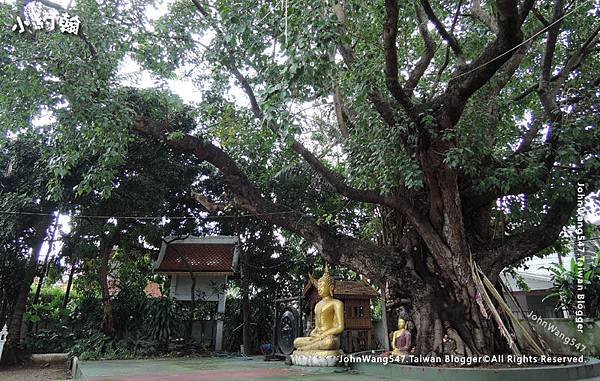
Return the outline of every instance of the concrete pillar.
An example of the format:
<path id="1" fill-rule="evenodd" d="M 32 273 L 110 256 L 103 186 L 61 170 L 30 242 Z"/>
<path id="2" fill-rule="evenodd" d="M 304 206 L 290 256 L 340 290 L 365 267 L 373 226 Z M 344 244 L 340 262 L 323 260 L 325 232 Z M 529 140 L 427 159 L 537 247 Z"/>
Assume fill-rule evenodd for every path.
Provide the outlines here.
<path id="1" fill-rule="evenodd" d="M 216 327 L 215 350 L 220 352 L 222 349 L 223 336 L 224 318 L 226 298 L 225 288 L 223 290 L 219 292 L 219 299 L 217 309 L 217 323 Z M 228 284 L 227 283 L 227 277 L 225 277 L 225 281 L 224 285 Z"/>
<path id="2" fill-rule="evenodd" d="M 386 299 L 387 281 L 381 288 L 380 302 L 382 307 L 382 323 L 384 334 L 383 349 L 388 352 L 390 349 L 388 330 L 387 312 L 386 305 Z"/>
<path id="3" fill-rule="evenodd" d="M 175 275 L 171 275 L 170 288 L 169 292 L 169 296 L 170 298 L 174 298 L 176 294 L 177 276 Z"/>

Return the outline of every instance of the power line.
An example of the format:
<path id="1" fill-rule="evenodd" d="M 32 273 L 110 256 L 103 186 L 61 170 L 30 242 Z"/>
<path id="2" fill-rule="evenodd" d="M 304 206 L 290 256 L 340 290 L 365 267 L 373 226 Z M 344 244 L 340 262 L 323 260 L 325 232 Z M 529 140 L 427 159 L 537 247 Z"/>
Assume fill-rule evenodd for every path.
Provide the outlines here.
<path id="1" fill-rule="evenodd" d="M 565 18 L 573 13 L 585 5 L 586 5 L 592 1 L 588 0 L 577 6 L 559 18 L 543 28 L 539 31 L 533 34 L 533 35 L 514 47 L 495 57 L 486 62 L 483 63 L 474 68 L 463 73 L 461 73 L 453 77 L 448 81 L 454 80 L 474 72 L 484 67 L 508 54 L 514 51 L 545 32 L 556 24 L 560 22 Z"/>
<path id="2" fill-rule="evenodd" d="M 146 220 L 168 219 L 175 220 L 198 219 L 225 219 L 230 218 L 230 219 L 246 217 L 255 217 L 269 215 L 298 214 L 302 214 L 302 216 L 310 216 L 310 215 L 301 213 L 294 211 L 283 211 L 279 212 L 274 212 L 250 214 L 232 215 L 218 215 L 220 216 L 209 215 L 205 217 L 199 216 L 120 216 L 98 215 L 67 215 L 71 218 L 88 219 L 123 219 Z M 13 215 L 47 216 L 54 216 L 54 213 L 25 212 L 13 211 L 0 211 L 0 214 Z"/>

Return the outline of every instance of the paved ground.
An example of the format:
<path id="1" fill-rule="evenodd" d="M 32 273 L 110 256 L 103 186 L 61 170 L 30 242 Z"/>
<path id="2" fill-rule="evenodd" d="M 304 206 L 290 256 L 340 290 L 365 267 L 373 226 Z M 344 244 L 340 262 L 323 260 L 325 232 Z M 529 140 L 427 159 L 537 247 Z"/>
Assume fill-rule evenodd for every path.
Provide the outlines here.
<path id="1" fill-rule="evenodd" d="M 277 381 L 302 379 L 304 381 L 355 381 L 364 380 L 364 377 L 352 371 L 347 371 L 342 368 L 315 368 L 288 366 L 281 362 L 265 362 L 262 357 L 253 357 L 250 361 L 237 358 L 222 359 L 216 358 L 171 359 L 112 361 L 88 361 L 80 362 L 80 371 L 75 378 L 84 381 L 208 381 L 262 380 Z"/>

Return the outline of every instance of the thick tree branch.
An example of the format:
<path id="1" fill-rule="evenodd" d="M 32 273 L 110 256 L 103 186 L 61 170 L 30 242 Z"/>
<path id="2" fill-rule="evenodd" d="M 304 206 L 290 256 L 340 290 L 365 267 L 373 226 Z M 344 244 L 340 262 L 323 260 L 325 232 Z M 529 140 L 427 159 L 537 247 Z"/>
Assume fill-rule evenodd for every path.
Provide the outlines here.
<path id="1" fill-rule="evenodd" d="M 520 20 L 519 25 L 523 25 L 534 5 L 536 0 L 524 0 L 520 7 L 519 8 L 519 16 Z"/>
<path id="2" fill-rule="evenodd" d="M 344 7 L 342 3 L 336 3 L 333 8 L 335 14 L 338 20 L 339 24 L 338 28 L 340 35 L 344 35 L 346 33 L 347 25 L 347 19 Z M 338 44 L 337 49 L 342 57 L 347 66 L 351 66 L 355 59 L 354 50 L 350 47 L 346 46 L 342 44 Z"/>
<path id="3" fill-rule="evenodd" d="M 559 72 L 558 77 L 551 87 L 549 85 L 549 74 L 548 70 L 551 70 L 552 59 L 547 59 L 544 56 L 544 65 L 548 66 L 542 68 L 542 75 L 538 92 L 540 100 L 548 119 L 549 125 L 546 140 L 548 151 L 543 163 L 549 172 L 555 161 L 560 143 L 561 126 L 564 120 L 564 113 L 559 105 L 556 101 L 556 95 L 566 80 L 569 73 L 573 71 L 575 67 L 579 66 L 590 52 L 589 47 L 594 45 L 598 39 L 600 31 L 600 27 L 597 27 L 595 31 L 591 34 L 579 50 L 568 59 L 563 69 Z M 554 51 L 555 49 L 548 47 L 556 44 L 556 35 L 549 33 L 546 54 L 550 50 Z M 555 11 L 555 16 L 562 13 L 562 7 L 560 11 Z M 557 0 L 557 6 L 562 4 L 561 0 Z"/>
<path id="4" fill-rule="evenodd" d="M 554 202 L 549 209 L 541 224 L 523 232 L 509 237 L 502 237 L 497 239 L 492 242 L 477 256 L 478 262 L 488 273 L 497 274 L 507 266 L 533 255 L 548 247 L 557 240 L 563 227 L 568 221 L 572 214 L 577 204 L 575 200 L 567 200 L 561 199 Z"/>
<path id="5" fill-rule="evenodd" d="M 200 193 L 192 190 L 190 195 L 199 203 L 210 213 L 214 213 L 220 211 L 226 211 L 231 204 L 225 203 L 219 202 L 221 203 L 216 203 L 212 202 L 206 197 Z"/>
<path id="6" fill-rule="evenodd" d="M 382 118 L 385 123 L 391 128 L 395 127 L 396 123 L 394 116 L 394 107 L 388 102 L 384 98 L 379 92 L 372 90 L 368 93 L 368 98 Z M 350 47 L 342 44 L 338 44 L 337 49 L 347 67 L 350 68 L 353 66 L 355 59 L 355 55 L 354 50 Z M 343 6 L 337 3 L 334 7 L 334 12 L 340 24 L 339 30 L 341 35 L 345 33 L 347 20 Z"/>
<path id="7" fill-rule="evenodd" d="M 441 36 L 448 44 L 452 50 L 458 61 L 459 65 L 463 65 L 465 62 L 464 54 L 458 42 L 454 36 L 446 30 L 444 26 L 435 14 L 428 0 L 421 0 L 421 4 L 426 14 L 429 19 L 434 25 L 436 29 Z"/>
<path id="8" fill-rule="evenodd" d="M 408 202 L 400 197 L 385 197 L 378 192 L 373 190 L 361 190 L 348 186 L 342 177 L 338 174 L 330 170 L 311 152 L 301 143 L 293 138 L 291 149 L 299 155 L 340 194 L 356 201 L 386 205 L 404 212 L 410 206 Z M 260 120 L 263 118 L 263 113 L 258 103 L 253 90 L 248 81 L 242 73 L 236 68 L 234 57 L 230 54 L 229 68 L 240 83 L 243 90 L 249 98 L 251 105 L 251 109 L 256 118 Z M 386 115 L 385 119 L 394 126 L 393 117 L 393 113 L 388 104 L 382 99 L 374 99 L 374 103 L 382 108 L 380 112 Z M 199 10 L 204 16 L 209 17 L 208 13 L 204 9 L 197 0 L 193 0 Z M 278 133 L 276 126 L 270 126 L 274 133 Z M 376 93 L 369 97 L 376 97 Z M 228 51 L 233 50 L 228 47 Z"/>
<path id="9" fill-rule="evenodd" d="M 560 31 L 561 21 L 564 14 L 564 0 L 555 0 L 553 8 L 553 18 L 552 22 L 553 24 L 548 30 L 548 34 L 542 65 L 542 69 L 539 87 L 540 91 L 546 91 L 550 80 L 553 58 L 559 31 Z"/>
<path id="10" fill-rule="evenodd" d="M 403 89 L 405 94 L 410 97 L 416 87 L 427 69 L 434 56 L 437 47 L 427 28 L 427 19 L 423 14 L 422 7 L 415 5 L 416 14 L 418 22 L 418 28 L 425 45 L 425 49 L 420 58 L 411 72 L 408 79 L 405 84 Z"/>
<path id="11" fill-rule="evenodd" d="M 529 150 L 533 141 L 541 129 L 542 125 L 543 124 L 536 120 L 534 115 L 532 122 L 529 128 L 523 136 L 519 145 L 512 156 L 510 157 L 514 157 L 516 155 L 521 154 Z"/>
<path id="12" fill-rule="evenodd" d="M 387 248 L 381 248 L 369 242 L 342 235 L 335 232 L 325 224 L 318 224 L 314 218 L 283 205 L 277 204 L 263 196 L 258 188 L 253 184 L 249 180 L 233 160 L 222 150 L 211 143 L 186 134 L 180 140 L 166 139 L 167 133 L 162 124 L 142 117 L 136 119 L 131 128 L 162 141 L 170 147 L 176 150 L 193 154 L 200 160 L 208 162 L 216 167 L 222 175 L 225 183 L 235 196 L 234 206 L 256 215 L 260 219 L 284 228 L 301 236 L 315 245 L 325 259 L 333 263 L 339 263 L 375 279 L 380 280 L 384 279 L 387 274 L 400 269 L 406 264 L 406 255 Z M 206 198 L 194 192 L 194 197 L 208 210 L 214 212 L 223 210 L 224 204 L 211 202 Z"/>
<path id="13" fill-rule="evenodd" d="M 455 124 L 462 114 L 465 104 L 472 94 L 488 82 L 497 71 L 514 54 L 513 48 L 522 41 L 522 34 L 520 28 L 520 16 L 516 0 L 497 0 L 497 13 L 498 33 L 497 38 L 486 47 L 484 51 L 473 63 L 464 66 L 460 73 L 451 80 L 443 97 L 442 102 L 451 125 Z"/>
<path id="14" fill-rule="evenodd" d="M 409 97 L 399 83 L 398 74 L 398 61 L 396 44 L 396 40 L 398 25 L 398 17 L 399 13 L 397 0 L 386 0 L 385 4 L 387 17 L 384 28 L 383 36 L 385 64 L 384 69 L 387 88 L 396 100 L 413 120 L 417 122 L 418 118 L 414 111 L 414 107 Z"/>

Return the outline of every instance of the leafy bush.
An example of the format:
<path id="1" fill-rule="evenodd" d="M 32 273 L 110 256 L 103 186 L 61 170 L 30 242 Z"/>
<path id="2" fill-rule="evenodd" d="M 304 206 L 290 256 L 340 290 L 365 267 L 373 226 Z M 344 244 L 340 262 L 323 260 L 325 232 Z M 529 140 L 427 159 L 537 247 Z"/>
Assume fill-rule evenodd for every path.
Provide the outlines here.
<path id="1" fill-rule="evenodd" d="M 60 352 L 64 352 L 68 351 L 75 341 L 76 337 L 72 328 L 72 322 L 70 318 L 71 312 L 68 308 L 63 310 L 62 305 L 65 291 L 56 287 L 46 287 L 41 290 L 38 304 L 29 306 L 24 316 L 25 321 L 36 327 L 33 333 L 28 336 L 25 341 L 25 348 L 32 353 Z M 33 299 L 33 290 L 30 296 Z"/>
<path id="2" fill-rule="evenodd" d="M 35 333 L 27 337 L 25 341 L 25 346 L 30 353 L 68 352 L 76 341 L 76 336 L 69 325 L 58 324 L 48 328 L 40 329 Z"/>
<path id="3" fill-rule="evenodd" d="M 181 332 L 183 324 L 182 315 L 178 310 L 175 300 L 165 297 L 153 298 L 149 300 L 146 312 L 146 326 L 150 328 L 150 336 L 160 344 L 167 344 L 176 332 Z"/>
<path id="4" fill-rule="evenodd" d="M 82 360 L 91 360 L 105 358 L 106 353 L 114 352 L 114 344 L 111 338 L 100 331 L 94 329 L 90 329 L 83 332 L 82 338 L 78 339 L 71 349 L 70 355 L 77 355 Z"/>
<path id="5" fill-rule="evenodd" d="M 580 293 L 577 289 L 580 276 L 583 282 L 583 290 L 585 297 L 585 304 L 586 316 L 590 318 L 600 318 L 600 251 L 594 260 L 588 264 L 584 259 L 580 262 L 576 261 L 572 259 L 569 268 L 554 264 L 548 268 L 551 272 L 554 286 L 552 293 L 544 298 L 558 297 L 559 300 L 557 308 L 566 308 L 570 313 L 574 315 L 577 308 L 577 294 Z"/>

